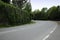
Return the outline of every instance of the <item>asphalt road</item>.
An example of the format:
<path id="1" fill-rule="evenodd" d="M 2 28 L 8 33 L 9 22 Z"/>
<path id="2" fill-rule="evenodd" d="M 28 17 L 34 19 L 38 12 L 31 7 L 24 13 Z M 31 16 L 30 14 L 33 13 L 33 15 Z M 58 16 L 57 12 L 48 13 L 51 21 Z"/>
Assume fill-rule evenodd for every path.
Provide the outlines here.
<path id="1" fill-rule="evenodd" d="M 45 38 L 43 38 L 51 32 L 51 31 L 57 27 L 57 23 L 52 21 L 34 21 L 37 23 L 32 24 L 28 24 L 20 26 L 13 27 L 9 28 L 4 28 L 0 29 L 0 40 L 45 40 Z"/>
<path id="2" fill-rule="evenodd" d="M 60 40 L 60 21 L 55 21 L 58 23 L 58 27 L 56 29 L 46 40 Z"/>

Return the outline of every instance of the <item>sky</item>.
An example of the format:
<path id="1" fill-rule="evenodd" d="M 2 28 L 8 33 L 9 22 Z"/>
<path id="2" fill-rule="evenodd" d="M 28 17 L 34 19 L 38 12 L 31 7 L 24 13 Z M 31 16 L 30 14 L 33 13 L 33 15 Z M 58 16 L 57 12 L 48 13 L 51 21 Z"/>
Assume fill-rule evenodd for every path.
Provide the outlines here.
<path id="1" fill-rule="evenodd" d="M 32 11 L 36 10 L 37 9 L 41 10 L 43 7 L 51 8 L 49 7 L 60 5 L 60 0 L 30 0 L 32 7 Z"/>

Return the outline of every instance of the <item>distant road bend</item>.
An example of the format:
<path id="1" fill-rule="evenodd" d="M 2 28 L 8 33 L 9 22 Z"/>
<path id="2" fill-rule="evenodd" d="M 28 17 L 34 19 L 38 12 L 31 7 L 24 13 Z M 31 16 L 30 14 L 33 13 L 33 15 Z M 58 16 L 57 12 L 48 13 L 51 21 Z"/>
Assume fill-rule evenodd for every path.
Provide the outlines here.
<path id="1" fill-rule="evenodd" d="M 46 36 L 53 32 L 56 28 L 57 27 L 57 23 L 52 21 L 34 21 L 37 23 L 23 25 L 15 27 L 8 28 L 4 28 L 0 29 L 0 40 L 44 40 L 49 36 Z"/>

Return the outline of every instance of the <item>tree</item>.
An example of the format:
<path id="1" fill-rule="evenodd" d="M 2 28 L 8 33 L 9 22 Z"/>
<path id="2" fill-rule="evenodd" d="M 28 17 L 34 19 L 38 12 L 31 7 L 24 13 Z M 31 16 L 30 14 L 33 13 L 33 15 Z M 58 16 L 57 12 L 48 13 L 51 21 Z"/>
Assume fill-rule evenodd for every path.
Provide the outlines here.
<path id="1" fill-rule="evenodd" d="M 43 19 L 47 19 L 47 8 L 42 8 L 40 14 L 41 12 L 41 18 Z"/>
<path id="2" fill-rule="evenodd" d="M 20 8 L 21 9 L 22 9 L 27 1 L 28 0 L 12 0 L 13 4 L 14 5 Z"/>
<path id="3" fill-rule="evenodd" d="M 10 0 L 0 0 L 6 3 L 10 3 Z"/>
<path id="4" fill-rule="evenodd" d="M 60 6 L 57 6 L 57 20 L 60 20 Z"/>
<path id="5" fill-rule="evenodd" d="M 32 12 L 33 18 L 35 20 L 40 20 L 41 18 L 41 13 L 40 12 L 42 11 L 38 10 L 36 10 Z"/>
<path id="6" fill-rule="evenodd" d="M 47 13 L 46 15 L 47 9 L 48 8 L 42 8 L 41 12 L 40 10 L 36 10 L 32 13 L 34 13 L 34 19 L 37 20 L 43 20 L 47 19 Z"/>
<path id="7" fill-rule="evenodd" d="M 31 20 L 31 13 L 32 7 L 31 9 L 31 4 L 32 3 L 28 2 L 24 5 L 26 6 L 22 9 L 28 12 L 30 20 Z"/>
<path id="8" fill-rule="evenodd" d="M 47 12 L 48 14 L 48 19 L 52 20 L 56 20 L 58 15 L 58 13 L 57 15 L 58 10 L 56 6 L 51 7 Z"/>
<path id="9" fill-rule="evenodd" d="M 30 13 L 32 9 L 31 7 L 31 3 L 29 2 L 27 2 L 25 7 L 24 10 L 28 11 Z"/>

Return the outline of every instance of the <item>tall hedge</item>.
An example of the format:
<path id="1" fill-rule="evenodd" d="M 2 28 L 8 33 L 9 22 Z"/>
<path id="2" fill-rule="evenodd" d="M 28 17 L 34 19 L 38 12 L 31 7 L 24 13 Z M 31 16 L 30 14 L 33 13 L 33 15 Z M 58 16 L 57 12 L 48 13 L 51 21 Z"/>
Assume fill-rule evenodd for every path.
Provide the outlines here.
<path id="1" fill-rule="evenodd" d="M 31 14 L 28 14 L 28 12 L 24 10 L 21 10 L 21 9 L 14 6 L 10 4 L 5 3 L 1 1 L 0 2 L 0 25 L 2 22 L 2 24 L 15 25 L 27 23 L 31 21 L 29 17 L 31 17 L 29 15 Z"/>

